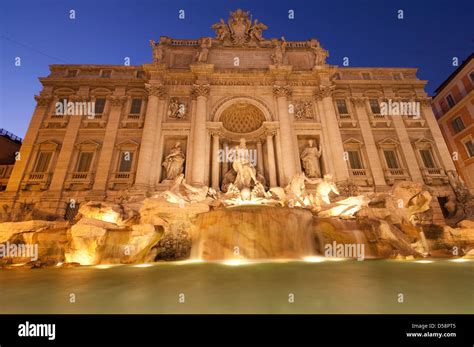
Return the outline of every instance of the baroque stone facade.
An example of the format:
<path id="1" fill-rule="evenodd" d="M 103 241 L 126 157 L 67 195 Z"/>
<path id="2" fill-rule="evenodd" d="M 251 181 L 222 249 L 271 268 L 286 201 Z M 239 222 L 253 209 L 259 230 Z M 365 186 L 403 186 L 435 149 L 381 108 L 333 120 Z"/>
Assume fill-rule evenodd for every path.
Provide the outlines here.
<path id="1" fill-rule="evenodd" d="M 50 65 L 50 76 L 39 79 L 44 88 L 36 98 L 37 105 L 21 149 L 21 160 L 16 163 L 6 189 L 0 196 L 0 203 L 14 208 L 22 202 L 35 204 L 35 208 L 50 215 L 63 216 L 67 208 L 92 200 L 119 201 L 125 197 L 140 197 L 169 189 L 173 177 L 182 173 L 187 182 L 195 186 L 206 185 L 220 190 L 226 177 L 232 177 L 232 164 L 220 154 L 235 147 L 244 139 L 247 149 L 254 154 L 257 175 L 268 187 L 285 186 L 295 174 L 305 172 L 308 177 L 330 174 L 337 183 L 352 182 L 366 192 L 387 190 L 397 181 L 408 180 L 428 184 L 439 197 L 452 194 L 447 174 L 455 168 L 433 113 L 424 87 L 427 82 L 417 78 L 415 68 L 358 68 L 333 66 L 326 63 L 328 53 L 317 40 L 291 41 L 264 38 L 265 25 L 257 20 L 251 21 L 248 12 L 238 10 L 231 13 L 228 21 L 221 20 L 211 27 L 216 30 L 216 37 L 184 40 L 161 36 L 159 42 L 152 41 L 152 62 L 138 66 L 92 65 Z M 95 103 L 95 115 L 61 115 L 56 112 L 57 102 Z M 421 106 L 419 114 L 392 115 L 383 113 L 380 106 L 384 103 L 414 102 Z"/>

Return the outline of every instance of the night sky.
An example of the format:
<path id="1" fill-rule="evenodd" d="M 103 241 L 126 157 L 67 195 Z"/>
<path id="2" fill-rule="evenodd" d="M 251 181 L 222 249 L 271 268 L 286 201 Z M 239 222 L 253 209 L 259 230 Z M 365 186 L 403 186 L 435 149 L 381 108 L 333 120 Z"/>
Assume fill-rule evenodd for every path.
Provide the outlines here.
<path id="1" fill-rule="evenodd" d="M 0 126 L 24 138 L 35 104 L 33 96 L 42 90 L 38 78 L 49 75 L 48 64 L 124 64 L 124 57 L 130 57 L 132 66 L 152 61 L 149 39 L 158 40 L 160 35 L 188 39 L 215 35 L 210 26 L 221 18 L 227 20 L 229 11 L 239 8 L 250 11 L 254 19 L 258 19 L 270 28 L 263 33 L 266 38 L 285 36 L 287 40 L 305 40 L 314 37 L 331 53 L 327 63 L 342 66 L 342 57 L 349 57 L 351 67 L 419 67 L 418 77 L 428 81 L 427 90 L 430 95 L 456 68 L 452 63 L 454 57 L 459 57 L 459 64 L 474 51 L 474 1 L 394 1 L 361 0 L 349 1 L 226 1 L 194 0 L 190 1 L 130 0 L 34 0 L 26 1 L 0 0 Z M 295 10 L 295 19 L 288 19 L 288 10 Z M 397 19 L 397 10 L 404 10 L 404 19 Z M 185 10 L 185 19 L 178 19 L 179 9 Z M 70 19 L 68 12 L 75 9 L 76 19 Z M 21 66 L 15 66 L 15 57 L 21 57 Z"/>

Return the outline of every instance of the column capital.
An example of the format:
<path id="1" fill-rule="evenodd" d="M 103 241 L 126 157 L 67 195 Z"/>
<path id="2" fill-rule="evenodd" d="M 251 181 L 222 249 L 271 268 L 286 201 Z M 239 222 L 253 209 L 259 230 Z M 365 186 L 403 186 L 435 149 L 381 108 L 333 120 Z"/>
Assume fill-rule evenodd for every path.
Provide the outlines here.
<path id="1" fill-rule="evenodd" d="M 275 85 L 273 88 L 273 92 L 274 96 L 279 97 L 290 97 L 292 93 L 290 86 L 286 85 Z"/>
<path id="2" fill-rule="evenodd" d="M 417 100 L 415 101 L 420 102 L 421 106 L 427 107 L 431 107 L 432 103 L 432 98 L 430 97 L 419 97 L 415 99 Z"/>
<path id="3" fill-rule="evenodd" d="M 123 106 L 127 100 L 128 98 L 125 96 L 119 96 L 111 95 L 107 97 L 107 99 L 111 106 Z"/>
<path id="4" fill-rule="evenodd" d="M 367 97 L 349 97 L 350 101 L 355 105 L 360 107 L 365 106 L 366 103 L 368 99 Z"/>
<path id="5" fill-rule="evenodd" d="M 200 96 L 208 97 L 210 92 L 210 85 L 208 84 L 194 84 L 192 88 L 192 93 L 191 91 L 192 96 L 196 98 Z"/>
<path id="6" fill-rule="evenodd" d="M 35 95 L 34 97 L 37 103 L 37 106 L 48 106 L 49 104 L 52 100 L 52 96 L 47 96 Z"/>
<path id="7" fill-rule="evenodd" d="M 216 138 L 222 137 L 223 134 L 221 129 L 209 129 L 209 132 L 211 136 L 215 138 L 218 137 Z"/>
<path id="8" fill-rule="evenodd" d="M 167 93 L 166 87 L 162 85 L 155 85 L 147 83 L 146 82 L 145 87 L 146 91 L 148 96 L 151 96 L 164 97 Z"/>
<path id="9" fill-rule="evenodd" d="M 277 132 L 277 130 L 275 129 L 266 129 L 264 133 L 264 137 L 266 138 L 275 136 Z"/>
<path id="10" fill-rule="evenodd" d="M 314 93 L 314 97 L 319 100 L 320 99 L 331 96 L 332 92 L 334 91 L 336 86 L 334 85 L 321 85 L 317 87 Z"/>

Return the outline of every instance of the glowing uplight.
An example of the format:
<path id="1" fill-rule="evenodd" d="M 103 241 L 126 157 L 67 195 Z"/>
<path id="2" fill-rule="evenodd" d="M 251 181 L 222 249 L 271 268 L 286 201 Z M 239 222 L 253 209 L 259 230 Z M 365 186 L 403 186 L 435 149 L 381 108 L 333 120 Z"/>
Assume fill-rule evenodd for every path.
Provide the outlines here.
<path id="1" fill-rule="evenodd" d="M 222 263 L 222 264 L 230 266 L 237 266 L 245 264 L 246 262 L 239 259 L 229 259 L 231 260 L 227 260 L 223 262 Z"/>
<path id="2" fill-rule="evenodd" d="M 469 259 L 461 258 L 455 258 L 457 259 L 452 259 L 449 261 L 456 262 L 467 262 L 471 261 Z"/>
<path id="3" fill-rule="evenodd" d="M 183 265 L 197 263 L 201 263 L 205 262 L 201 259 L 186 259 L 188 260 L 184 260 L 173 262 L 171 262 L 171 264 L 178 265 Z"/>
<path id="4" fill-rule="evenodd" d="M 429 263 L 433 263 L 433 261 L 431 260 L 419 260 L 415 262 L 417 263 L 421 263 L 425 264 Z"/>
<path id="5" fill-rule="evenodd" d="M 62 266 L 64 264 L 61 262 L 59 262 L 55 265 L 58 267 Z"/>
<path id="6" fill-rule="evenodd" d="M 302 259 L 306 262 L 310 262 L 313 263 L 322 262 L 326 261 L 326 259 L 322 257 L 312 256 L 307 256 L 309 257 L 305 257 Z"/>
<path id="7" fill-rule="evenodd" d="M 117 219 L 117 215 L 113 213 L 108 212 L 103 214 L 102 215 L 100 219 L 103 221 L 113 223 L 117 223 L 118 217 Z"/>
<path id="8" fill-rule="evenodd" d="M 328 260 L 333 261 L 343 261 L 347 259 L 345 258 L 329 257 Z"/>
<path id="9" fill-rule="evenodd" d="M 112 267 L 114 265 L 110 265 L 102 264 L 104 265 L 99 265 L 95 266 L 95 268 L 100 269 L 108 269 Z"/>
<path id="10" fill-rule="evenodd" d="M 144 268 L 153 266 L 152 264 L 146 263 L 142 263 L 144 264 L 138 264 L 133 266 L 139 268 Z"/>
<path id="11" fill-rule="evenodd" d="M 86 249 L 83 249 L 79 250 L 74 251 L 76 252 L 70 253 L 66 253 L 65 258 L 66 256 L 66 262 L 74 262 L 78 263 L 82 265 L 93 265 L 95 261 L 95 256 L 93 253 Z"/>

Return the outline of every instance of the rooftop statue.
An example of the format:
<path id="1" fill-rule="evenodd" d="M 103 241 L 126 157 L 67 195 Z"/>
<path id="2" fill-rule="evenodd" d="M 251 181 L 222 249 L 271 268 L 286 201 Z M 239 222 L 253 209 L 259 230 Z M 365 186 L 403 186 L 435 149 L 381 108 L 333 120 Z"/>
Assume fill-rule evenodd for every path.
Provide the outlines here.
<path id="1" fill-rule="evenodd" d="M 275 39 L 271 39 L 274 44 L 274 52 L 271 56 L 272 62 L 276 65 L 282 65 L 284 61 L 284 57 L 285 57 L 287 43 L 284 37 L 281 37 L 281 40 Z"/>

